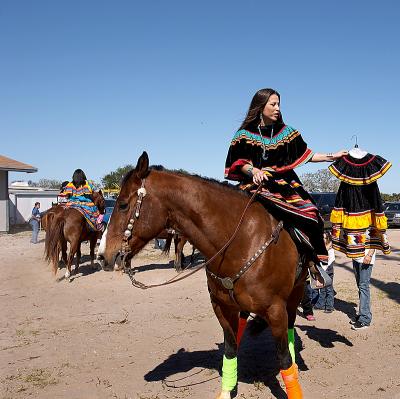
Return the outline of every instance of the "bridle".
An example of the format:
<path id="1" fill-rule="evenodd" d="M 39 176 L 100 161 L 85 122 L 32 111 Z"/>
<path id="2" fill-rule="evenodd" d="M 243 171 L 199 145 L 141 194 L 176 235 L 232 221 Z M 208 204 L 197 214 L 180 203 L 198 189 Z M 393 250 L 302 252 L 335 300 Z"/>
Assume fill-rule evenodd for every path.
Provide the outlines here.
<path id="1" fill-rule="evenodd" d="M 248 208 L 262 187 L 262 182 L 252 195 L 247 204 L 240 218 L 237 226 L 234 232 L 230 238 L 219 251 L 215 254 L 206 262 L 199 265 L 188 273 L 180 277 L 180 274 L 186 270 L 186 268 L 172 278 L 163 283 L 157 284 L 147 285 L 139 281 L 134 278 L 135 271 L 128 265 L 127 258 L 131 252 L 128 241 L 132 236 L 135 222 L 138 220 L 143 200 L 147 193 L 145 187 L 145 177 L 141 181 L 141 187 L 137 190 L 138 198 L 133 212 L 130 217 L 129 222 L 124 232 L 124 237 L 122 242 L 120 254 L 123 263 L 124 271 L 129 277 L 133 286 L 143 289 L 158 287 L 174 283 L 184 279 L 204 268 L 211 278 L 220 282 L 223 287 L 227 289 L 232 300 L 236 302 L 234 298 L 233 290 L 235 282 L 251 267 L 259 256 L 268 248 L 271 243 L 277 243 L 281 231 L 283 227 L 283 223 L 281 220 L 273 230 L 270 237 L 233 277 L 220 277 L 209 270 L 208 265 L 229 246 L 234 239 L 239 229 Z"/>
<path id="2" fill-rule="evenodd" d="M 141 187 L 137 190 L 138 198 L 135 205 L 134 210 L 129 219 L 129 222 L 124 232 L 124 236 L 121 247 L 120 256 L 122 257 L 122 261 L 124 266 L 124 270 L 126 271 L 126 261 L 128 256 L 131 252 L 128 242 L 132 235 L 135 222 L 140 217 L 140 211 L 143 200 L 147 193 L 145 187 L 145 177 L 141 181 Z"/>

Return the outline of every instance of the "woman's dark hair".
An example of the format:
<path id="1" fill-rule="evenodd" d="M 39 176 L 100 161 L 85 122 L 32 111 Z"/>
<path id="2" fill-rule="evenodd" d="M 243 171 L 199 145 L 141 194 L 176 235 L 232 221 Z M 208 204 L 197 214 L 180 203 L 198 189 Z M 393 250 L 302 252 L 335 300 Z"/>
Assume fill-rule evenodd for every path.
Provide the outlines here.
<path id="1" fill-rule="evenodd" d="M 85 173 L 80 169 L 76 169 L 73 174 L 72 181 L 73 183 L 76 188 L 80 187 L 84 185 L 87 179 Z"/>
<path id="2" fill-rule="evenodd" d="M 269 88 L 258 90 L 253 97 L 248 111 L 246 116 L 239 129 L 244 129 L 252 131 L 256 131 L 258 126 L 260 122 L 260 116 L 271 95 L 276 94 L 280 101 L 280 94 L 276 90 Z M 279 124 L 284 124 L 281 113 L 276 123 Z"/>

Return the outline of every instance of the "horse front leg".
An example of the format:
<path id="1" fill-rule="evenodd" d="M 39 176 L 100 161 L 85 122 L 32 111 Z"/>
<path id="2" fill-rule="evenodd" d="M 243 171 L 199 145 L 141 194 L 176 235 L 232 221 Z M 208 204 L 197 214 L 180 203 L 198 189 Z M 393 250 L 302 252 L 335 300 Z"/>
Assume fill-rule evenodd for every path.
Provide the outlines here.
<path id="1" fill-rule="evenodd" d="M 223 330 L 224 334 L 224 351 L 222 371 L 222 385 L 220 394 L 217 397 L 217 399 L 231 399 L 231 393 L 237 385 L 237 353 L 238 347 L 245 325 L 247 317 L 239 318 L 239 312 L 237 308 L 221 304 L 212 299 L 211 300 L 214 311 Z"/>
<path id="2" fill-rule="evenodd" d="M 97 269 L 94 262 L 95 260 L 95 249 L 97 241 L 97 234 L 93 234 L 90 238 L 90 249 L 91 267 L 93 269 Z"/>
<path id="3" fill-rule="evenodd" d="M 288 315 L 285 301 L 280 300 L 277 301 L 268 308 L 266 317 L 272 334 L 275 339 L 277 351 L 277 356 L 281 375 L 285 385 L 288 399 L 302 399 L 303 397 L 302 391 L 298 379 L 298 370 L 294 358 L 294 329 L 288 330 Z M 293 341 L 293 360 L 290 352 L 288 343 L 289 339 Z"/>
<path id="4" fill-rule="evenodd" d="M 307 273 L 307 269 L 303 267 L 303 270 L 290 295 L 286 305 L 288 318 L 288 342 L 289 350 L 293 363 L 296 363 L 295 348 L 295 338 L 294 327 L 297 314 L 297 309 L 302 299 L 304 292 L 304 286 L 306 278 Z"/>
<path id="5" fill-rule="evenodd" d="M 177 234 L 176 234 L 174 238 L 175 257 L 174 264 L 174 265 L 176 272 L 178 272 L 182 271 L 182 263 L 183 251 L 182 242 L 184 241 L 182 237 Z"/>

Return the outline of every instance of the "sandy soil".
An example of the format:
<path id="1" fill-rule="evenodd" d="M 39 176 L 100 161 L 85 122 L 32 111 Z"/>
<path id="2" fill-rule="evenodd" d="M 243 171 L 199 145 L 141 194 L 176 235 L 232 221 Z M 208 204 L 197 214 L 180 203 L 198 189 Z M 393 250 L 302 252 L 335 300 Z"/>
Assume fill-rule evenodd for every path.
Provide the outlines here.
<path id="1" fill-rule="evenodd" d="M 112 272 L 91 272 L 87 255 L 80 274 L 70 283 L 64 281 L 61 269 L 56 280 L 43 260 L 43 241 L 36 245 L 29 244 L 30 232 L 0 235 L 0 371 L 1 399 L 38 398 L 87 398 L 150 399 L 181 398 L 207 399 L 216 397 L 220 386 L 220 370 L 222 355 L 222 332 L 211 308 L 203 271 L 173 286 L 144 291 L 133 288 L 127 276 Z M 350 261 L 339 255 L 335 272 L 336 310 L 333 314 L 316 313 L 317 321 L 309 323 L 299 315 L 297 322 L 297 347 L 301 381 L 306 398 L 400 398 L 400 373 L 397 367 L 400 357 L 400 270 L 399 266 L 400 230 L 389 230 L 389 236 L 394 250 L 392 256 L 378 256 L 372 279 L 373 326 L 368 330 L 356 332 L 350 329 L 349 317 L 354 315 L 358 298 Z M 254 338 L 246 331 L 239 354 L 239 384 L 237 398 L 285 398 L 277 368 L 274 348 L 268 330 Z M 133 263 L 141 266 L 140 279 L 145 282 L 160 282 L 175 275 L 167 259 L 149 245 Z M 82 253 L 89 254 L 89 248 L 84 244 Z"/>

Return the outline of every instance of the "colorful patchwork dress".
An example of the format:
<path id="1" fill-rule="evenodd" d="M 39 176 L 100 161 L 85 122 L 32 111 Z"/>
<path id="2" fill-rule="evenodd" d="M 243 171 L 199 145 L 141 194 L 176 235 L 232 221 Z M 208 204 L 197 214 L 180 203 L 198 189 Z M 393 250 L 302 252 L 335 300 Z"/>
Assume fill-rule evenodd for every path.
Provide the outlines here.
<path id="1" fill-rule="evenodd" d="M 62 205 L 68 208 L 76 209 L 83 214 L 91 230 L 100 230 L 96 222 L 100 214 L 98 208 L 93 202 L 91 198 L 91 194 L 93 193 L 93 188 L 91 184 L 86 181 L 84 185 L 78 188 L 71 182 L 66 185 L 64 189 L 63 194 L 68 196 L 68 202 Z"/>
<path id="2" fill-rule="evenodd" d="M 225 166 L 225 179 L 239 181 L 243 189 L 254 192 L 256 188 L 251 177 L 243 173 L 241 169 L 246 163 L 268 172 L 268 181 L 264 185 L 258 198 L 270 213 L 279 220 L 283 220 L 285 226 L 295 239 L 296 244 L 305 242 L 313 248 L 313 255 L 318 255 L 314 259 L 326 262 L 328 257 L 323 238 L 323 222 L 318 210 L 311 197 L 303 187 L 294 169 L 308 162 L 314 154 L 303 140 L 299 131 L 289 126 L 276 124 L 272 126 L 262 127 L 259 132 L 257 128 L 253 131 L 242 129 L 236 132 L 232 140 L 228 153 Z"/>
<path id="3" fill-rule="evenodd" d="M 356 258 L 365 256 L 365 249 L 373 248 L 381 251 L 385 254 L 390 254 L 390 247 L 386 236 L 387 220 L 383 210 L 383 206 L 378 186 L 376 181 L 385 174 L 392 164 L 378 155 L 368 154 L 359 159 L 352 157 L 348 155 L 334 162 L 329 168 L 330 172 L 341 181 L 337 195 L 334 208 L 331 214 L 333 248 L 344 253 L 350 258 Z"/>

